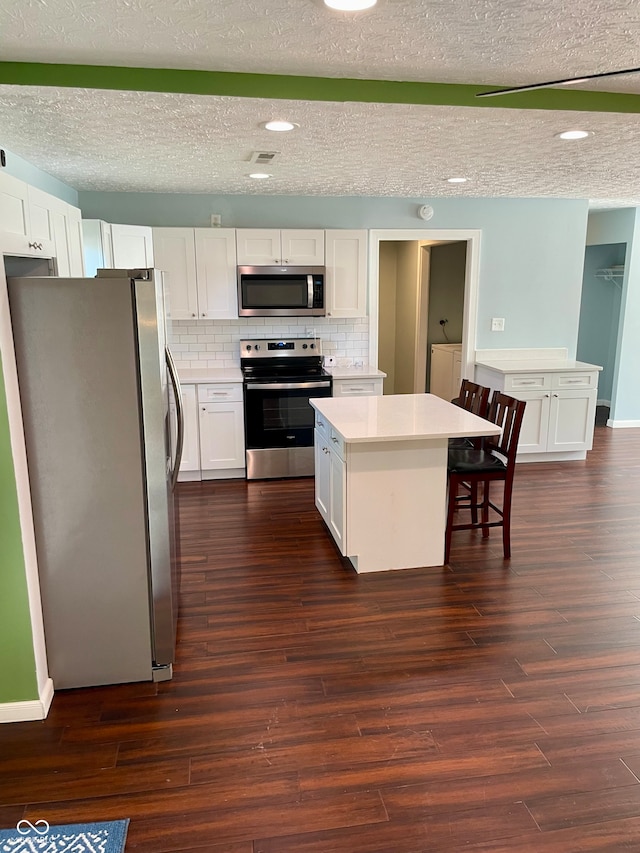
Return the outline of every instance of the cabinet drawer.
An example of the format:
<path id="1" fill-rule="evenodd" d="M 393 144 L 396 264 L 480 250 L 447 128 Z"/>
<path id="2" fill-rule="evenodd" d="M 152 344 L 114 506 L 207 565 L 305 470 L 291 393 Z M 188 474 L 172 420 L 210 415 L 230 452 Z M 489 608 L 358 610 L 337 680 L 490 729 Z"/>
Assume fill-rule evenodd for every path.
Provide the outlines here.
<path id="1" fill-rule="evenodd" d="M 552 387 L 555 389 L 570 389 L 597 388 L 598 375 L 595 371 L 584 371 L 582 372 L 570 372 L 565 374 L 559 373 L 553 375 L 553 383 Z"/>
<path id="2" fill-rule="evenodd" d="M 214 384 L 198 384 L 198 403 L 217 402 L 242 402 L 243 398 L 242 391 L 242 385 L 238 383 L 233 383 L 227 384 L 218 383 Z"/>
<path id="3" fill-rule="evenodd" d="M 376 396 L 382 394 L 382 379 L 371 378 L 373 379 L 353 380 L 334 380 L 333 385 L 333 397 L 348 396 Z"/>
<path id="4" fill-rule="evenodd" d="M 549 389 L 552 387 L 552 374 L 541 372 L 531 372 L 522 374 L 508 374 L 505 376 L 504 387 L 505 392 L 514 391 L 523 391 Z"/>
<path id="5" fill-rule="evenodd" d="M 344 461 L 344 442 L 341 436 L 337 434 L 330 425 L 328 431 L 329 444 L 330 448 Z"/>
<path id="6" fill-rule="evenodd" d="M 329 427 L 323 415 L 322 415 L 316 411 L 315 416 L 315 427 L 318 433 L 324 442 L 329 442 Z"/>

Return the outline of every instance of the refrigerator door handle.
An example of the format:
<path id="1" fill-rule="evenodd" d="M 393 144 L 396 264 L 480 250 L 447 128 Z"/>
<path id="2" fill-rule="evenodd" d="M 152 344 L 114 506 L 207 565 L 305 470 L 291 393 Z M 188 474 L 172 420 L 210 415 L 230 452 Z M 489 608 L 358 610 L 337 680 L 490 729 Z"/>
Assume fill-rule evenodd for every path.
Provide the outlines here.
<path id="1" fill-rule="evenodd" d="M 174 467 L 171 473 L 171 484 L 173 490 L 176 486 L 182 457 L 184 440 L 184 412 L 180 384 L 172 355 L 169 349 L 165 347 L 165 358 L 169 376 L 172 384 L 176 403 L 177 429 L 176 448 Z"/>

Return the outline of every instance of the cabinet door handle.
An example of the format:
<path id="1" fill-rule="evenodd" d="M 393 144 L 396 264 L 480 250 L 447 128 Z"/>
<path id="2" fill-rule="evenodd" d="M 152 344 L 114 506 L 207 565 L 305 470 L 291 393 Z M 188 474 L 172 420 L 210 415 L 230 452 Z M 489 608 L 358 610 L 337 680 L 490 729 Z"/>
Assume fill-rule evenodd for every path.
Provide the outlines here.
<path id="1" fill-rule="evenodd" d="M 318 426 L 323 427 L 324 427 L 324 422 L 323 422 L 320 420 L 318 420 L 317 423 Z"/>
<path id="2" fill-rule="evenodd" d="M 557 398 L 560 396 L 557 394 L 553 394 L 554 399 L 555 398 Z"/>
<path id="3" fill-rule="evenodd" d="M 334 436 L 331 437 L 332 442 L 337 443 L 339 443 L 339 440 Z"/>
<path id="4" fill-rule="evenodd" d="M 29 248 L 32 248 L 38 250 L 42 250 L 42 243 L 34 242 L 29 242 L 28 244 Z"/>

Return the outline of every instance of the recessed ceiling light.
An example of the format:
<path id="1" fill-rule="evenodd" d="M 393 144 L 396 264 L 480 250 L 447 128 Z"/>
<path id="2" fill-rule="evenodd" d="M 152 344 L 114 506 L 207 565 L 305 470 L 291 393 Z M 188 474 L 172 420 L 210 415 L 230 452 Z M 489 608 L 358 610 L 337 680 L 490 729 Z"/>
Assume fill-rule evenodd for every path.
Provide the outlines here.
<path id="1" fill-rule="evenodd" d="M 273 176 L 272 175 L 267 173 L 261 173 L 257 172 L 259 173 L 250 173 L 248 177 L 259 180 L 266 179 L 267 179 Z"/>
<path id="2" fill-rule="evenodd" d="M 583 130 L 569 130 L 554 135 L 558 138 L 569 140 L 583 139 L 591 135 L 591 132 Z"/>
<path id="3" fill-rule="evenodd" d="M 458 183 L 462 183 L 467 182 L 468 179 L 464 177 L 452 177 L 450 178 L 446 178 L 447 182 L 455 184 Z"/>
<path id="4" fill-rule="evenodd" d="M 297 125 L 291 122 L 282 120 L 273 120 L 267 122 L 263 125 L 266 130 L 277 132 L 285 132 L 293 130 Z"/>
<path id="5" fill-rule="evenodd" d="M 344 11 L 358 11 L 373 7 L 376 4 L 377 0 L 324 0 L 325 5 L 333 9 Z"/>

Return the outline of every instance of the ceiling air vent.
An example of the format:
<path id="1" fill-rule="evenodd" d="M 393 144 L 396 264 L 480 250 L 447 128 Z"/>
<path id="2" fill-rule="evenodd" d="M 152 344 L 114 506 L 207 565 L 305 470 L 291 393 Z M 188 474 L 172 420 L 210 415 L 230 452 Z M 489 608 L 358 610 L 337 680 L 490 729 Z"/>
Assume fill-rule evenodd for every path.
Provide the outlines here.
<path id="1" fill-rule="evenodd" d="M 252 164 L 268 166 L 274 163 L 280 152 L 264 151 L 253 151 L 248 161 Z"/>

